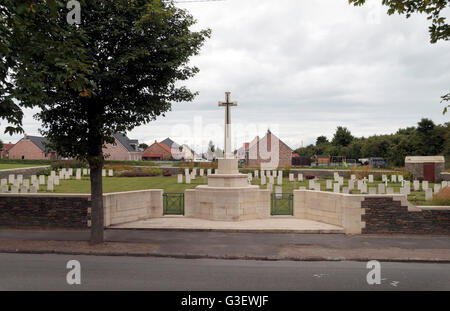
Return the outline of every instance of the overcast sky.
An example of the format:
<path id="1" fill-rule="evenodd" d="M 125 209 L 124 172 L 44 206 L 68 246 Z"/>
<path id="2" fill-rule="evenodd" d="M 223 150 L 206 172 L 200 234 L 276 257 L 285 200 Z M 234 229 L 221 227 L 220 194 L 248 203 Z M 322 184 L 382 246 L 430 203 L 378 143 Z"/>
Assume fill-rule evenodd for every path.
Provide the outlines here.
<path id="1" fill-rule="evenodd" d="M 206 43 L 200 55 L 191 60 L 200 69 L 200 73 L 186 84 L 200 95 L 191 103 L 174 104 L 172 110 L 155 122 L 135 129 L 129 134 L 130 138 L 149 143 L 169 137 L 179 143 L 187 143 L 200 150 L 211 140 L 223 147 L 224 108 L 218 108 L 218 101 L 223 100 L 225 91 L 231 91 L 233 100 L 238 101 L 238 106 L 232 109 L 233 135 L 233 146 L 237 147 L 258 135 L 263 136 L 268 127 L 293 149 L 314 142 L 317 136 L 324 135 L 331 138 L 337 126 L 347 126 L 355 136 L 392 133 L 402 127 L 413 126 L 423 117 L 431 118 L 437 123 L 449 122 L 450 115 L 443 116 L 439 97 L 450 91 L 450 42 L 441 42 L 433 45 L 429 43 L 428 22 L 425 16 L 416 15 L 407 20 L 402 16 L 388 16 L 380 0 L 369 0 L 369 5 L 358 7 L 350 6 L 347 0 L 228 0 L 221 2 L 208 2 L 177 4 L 191 12 L 198 21 L 196 28 L 210 28 L 213 36 Z M 27 135 L 37 135 L 40 124 L 32 118 L 33 111 L 27 111 L 24 123 Z M 21 137 L 3 134 L 5 125 L 2 121 L 0 138 L 5 142 L 16 141 Z"/>

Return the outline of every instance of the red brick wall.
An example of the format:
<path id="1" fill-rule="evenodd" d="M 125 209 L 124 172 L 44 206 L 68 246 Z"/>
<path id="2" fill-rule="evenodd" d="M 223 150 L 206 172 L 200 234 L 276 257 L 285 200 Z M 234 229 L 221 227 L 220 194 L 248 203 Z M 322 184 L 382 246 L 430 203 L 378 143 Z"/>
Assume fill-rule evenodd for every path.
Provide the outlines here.
<path id="1" fill-rule="evenodd" d="M 54 158 L 55 154 L 53 153 L 48 153 L 46 154 L 38 147 L 32 142 L 28 140 L 21 140 L 13 147 L 9 150 L 9 159 L 22 159 L 22 156 L 24 156 L 24 159 L 50 159 Z"/>
<path id="2" fill-rule="evenodd" d="M 106 146 L 103 150 L 106 160 L 119 161 L 124 161 L 133 160 L 131 159 L 130 158 L 130 154 L 126 148 L 116 140 L 114 145 L 110 144 L 106 144 Z"/>
<path id="3" fill-rule="evenodd" d="M 273 164 L 277 167 L 290 167 L 292 160 L 292 153 L 291 149 L 287 146 L 278 138 L 270 133 L 268 133 L 265 137 L 260 140 L 256 139 L 250 143 L 249 152 L 249 166 L 256 167 L 260 167 L 264 163 L 268 164 L 269 163 Z"/>

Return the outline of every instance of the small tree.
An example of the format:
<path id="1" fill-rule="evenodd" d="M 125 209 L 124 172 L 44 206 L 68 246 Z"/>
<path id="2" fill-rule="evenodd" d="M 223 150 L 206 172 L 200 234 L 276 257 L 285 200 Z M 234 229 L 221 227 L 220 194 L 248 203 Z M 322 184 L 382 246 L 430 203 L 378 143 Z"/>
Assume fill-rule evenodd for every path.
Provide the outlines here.
<path id="1" fill-rule="evenodd" d="M 354 137 L 352 136 L 350 131 L 345 127 L 339 126 L 337 129 L 332 141 L 332 144 L 336 146 L 341 146 L 345 147 L 347 146 L 353 141 Z"/>
<path id="2" fill-rule="evenodd" d="M 316 146 L 317 146 L 328 143 L 329 142 L 326 136 L 319 136 L 316 140 Z"/>
<path id="3" fill-rule="evenodd" d="M 81 1 L 81 25 L 70 25 L 67 21 L 66 1 L 54 0 L 7 0 L 2 7 L 1 29 L 7 29 L 8 61 L 6 71 L 11 73 L 11 82 L 2 89 L 2 105 L 16 98 L 22 106 L 39 106 L 42 111 L 35 116 L 43 123 L 42 134 L 46 136 L 60 155 L 87 161 L 91 170 L 92 225 L 91 234 L 91 243 L 103 243 L 103 204 L 102 171 L 104 160 L 103 148 L 105 143 L 113 142 L 112 133 L 129 131 L 135 127 L 152 121 L 171 109 L 171 102 L 192 101 L 196 94 L 177 83 L 194 76 L 199 70 L 188 65 L 190 57 L 199 53 L 200 48 L 210 32 L 206 30 L 195 32 L 189 29 L 196 21 L 187 12 L 174 6 L 172 2 L 156 0 L 121 0 L 109 1 L 87 0 Z"/>

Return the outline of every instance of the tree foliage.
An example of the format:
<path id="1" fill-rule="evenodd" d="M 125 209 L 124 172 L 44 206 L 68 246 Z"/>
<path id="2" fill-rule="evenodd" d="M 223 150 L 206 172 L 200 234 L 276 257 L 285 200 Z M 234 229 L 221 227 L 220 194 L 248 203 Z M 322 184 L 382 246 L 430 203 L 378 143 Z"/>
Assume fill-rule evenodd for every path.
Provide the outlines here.
<path id="1" fill-rule="evenodd" d="M 42 110 L 35 116 L 43 125 L 42 134 L 49 138 L 53 148 L 61 155 L 87 161 L 91 168 L 91 184 L 92 200 L 98 208 L 93 208 L 93 220 L 101 221 L 102 213 L 94 215 L 94 211 L 102 210 L 102 193 L 101 174 L 104 158 L 102 148 L 106 143 L 113 142 L 112 133 L 127 132 L 135 127 L 152 121 L 171 109 L 171 103 L 192 101 L 196 94 L 180 84 L 195 75 L 199 69 L 188 64 L 192 56 L 198 54 L 203 43 L 210 34 L 209 30 L 191 31 L 195 21 L 187 11 L 177 8 L 172 2 L 157 0 L 117 0 L 113 1 L 81 0 L 81 25 L 70 25 L 66 19 L 68 11 L 65 0 L 6 0 L 2 6 L 1 29 L 8 35 L 1 42 L 6 49 L 2 56 L 6 61 L 2 71 L 1 106 L 9 105 L 15 101 L 22 107 L 38 107 Z"/>
<path id="2" fill-rule="evenodd" d="M 356 159 L 374 157 L 382 157 L 386 159 L 391 166 L 404 166 L 404 161 L 406 156 L 422 155 L 440 155 L 450 156 L 450 123 L 446 123 L 442 125 L 435 125 L 433 121 L 428 119 L 422 119 L 417 126 L 398 130 L 397 133 L 389 135 L 377 135 L 366 138 L 354 138 L 350 144 L 323 143 L 309 146 L 297 149 L 296 153 L 311 158 L 315 155 L 320 154 L 335 156 L 343 156 L 349 159 Z M 339 127 L 337 131 L 343 132 Z"/>

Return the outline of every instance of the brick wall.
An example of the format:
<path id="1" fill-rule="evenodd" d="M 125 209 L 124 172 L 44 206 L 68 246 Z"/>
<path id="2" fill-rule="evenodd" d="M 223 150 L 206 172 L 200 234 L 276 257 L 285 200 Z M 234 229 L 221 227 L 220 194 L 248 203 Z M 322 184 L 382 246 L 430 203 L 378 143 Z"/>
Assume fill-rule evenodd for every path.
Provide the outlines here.
<path id="1" fill-rule="evenodd" d="M 83 229 L 88 227 L 89 213 L 91 204 L 89 195 L 44 195 L 40 194 L 34 195 L 30 194 L 26 195 L 16 194 L 0 194 L 0 227 L 29 227 L 52 228 L 72 228 Z"/>
<path id="2" fill-rule="evenodd" d="M 276 136 L 269 132 L 264 138 L 260 139 L 258 137 L 250 143 L 249 150 L 249 166 L 254 167 L 261 167 L 262 164 L 267 167 L 271 167 L 275 168 L 280 167 L 290 167 L 292 160 L 292 150 L 278 138 Z"/>
<path id="3" fill-rule="evenodd" d="M 29 140 L 21 140 L 13 147 L 9 150 L 9 159 L 22 159 L 22 157 L 25 159 L 49 159 L 54 158 L 54 153 L 45 153 L 37 146 L 33 142 Z"/>
<path id="4" fill-rule="evenodd" d="M 143 155 L 144 158 L 149 155 L 160 155 L 162 156 L 162 160 L 168 160 L 172 159 L 172 154 L 162 147 L 157 143 L 154 143 L 146 149 Z"/>
<path id="5" fill-rule="evenodd" d="M 103 148 L 103 152 L 106 156 L 106 160 L 119 161 L 126 161 L 131 160 L 130 157 L 128 150 L 126 150 L 124 146 L 123 146 L 116 140 L 114 145 L 112 144 L 106 144 L 105 148 Z"/>
<path id="6" fill-rule="evenodd" d="M 450 234 L 450 209 L 427 208 L 419 209 L 416 211 L 408 211 L 408 207 L 404 205 L 401 201 L 397 201 L 390 197 L 374 198 L 376 197 L 366 197 L 361 204 L 361 208 L 365 209 L 365 213 L 362 217 L 362 221 L 366 223 L 362 231 L 363 234 L 384 233 L 426 234 Z"/>

